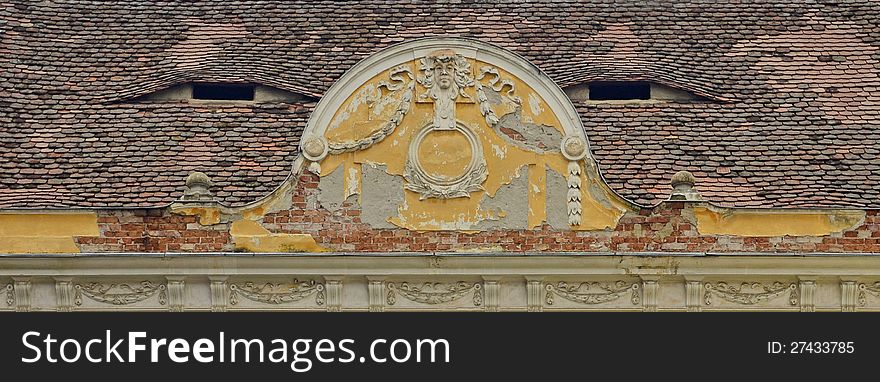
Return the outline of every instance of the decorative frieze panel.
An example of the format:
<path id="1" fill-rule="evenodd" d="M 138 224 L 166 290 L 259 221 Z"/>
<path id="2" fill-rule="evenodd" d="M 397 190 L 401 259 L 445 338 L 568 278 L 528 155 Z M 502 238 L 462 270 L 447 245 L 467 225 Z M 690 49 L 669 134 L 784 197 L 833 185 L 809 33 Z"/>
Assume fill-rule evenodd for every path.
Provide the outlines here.
<path id="1" fill-rule="evenodd" d="M 617 280 L 615 281 L 560 281 L 549 283 L 545 283 L 544 288 L 546 292 L 544 296 L 545 309 L 551 308 L 576 308 L 580 305 L 598 308 L 612 306 L 625 309 L 630 309 L 640 307 L 642 302 L 642 294 L 640 281 L 631 281 Z"/>
<path id="2" fill-rule="evenodd" d="M 301 309 L 308 308 L 324 310 L 327 302 L 325 284 L 312 279 L 301 281 L 297 278 L 290 281 L 273 282 L 269 281 L 245 281 L 228 283 L 228 309 Z"/>
<path id="3" fill-rule="evenodd" d="M 405 309 L 410 308 L 418 309 L 424 306 L 444 307 L 454 309 L 470 309 L 479 310 L 483 309 L 484 303 L 483 285 L 479 282 L 458 281 L 454 282 L 426 282 L 405 281 L 401 282 L 385 282 L 386 298 L 386 309 L 397 308 Z"/>
<path id="4" fill-rule="evenodd" d="M 155 299 L 154 303 L 164 307 L 168 302 L 167 288 L 166 284 L 147 280 L 136 282 L 113 282 L 91 281 L 81 281 L 74 284 L 73 304 L 77 307 L 99 307 L 103 305 L 126 306 L 137 305 L 148 300 Z"/>
<path id="5" fill-rule="evenodd" d="M 704 305 L 708 308 L 728 309 L 735 306 L 783 309 L 797 307 L 800 303 L 800 288 L 797 282 L 763 281 L 745 281 L 735 282 L 719 281 L 717 282 L 709 282 L 704 284 Z"/>

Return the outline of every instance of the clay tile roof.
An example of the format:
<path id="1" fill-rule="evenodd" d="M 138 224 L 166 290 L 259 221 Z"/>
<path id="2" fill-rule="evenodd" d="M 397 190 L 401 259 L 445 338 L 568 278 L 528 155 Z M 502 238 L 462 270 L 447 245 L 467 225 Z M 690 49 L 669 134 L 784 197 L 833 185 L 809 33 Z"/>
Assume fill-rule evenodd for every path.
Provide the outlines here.
<path id="1" fill-rule="evenodd" d="M 191 80 L 259 83 L 317 98 L 355 62 L 391 44 L 425 36 L 447 35 L 472 37 L 513 50 L 539 66 L 562 87 L 600 80 L 649 80 L 681 88 L 706 97 L 705 101 L 623 105 L 577 104 L 604 177 L 617 192 L 637 203 L 653 205 L 669 195 L 668 179 L 679 170 L 690 170 L 697 178 L 697 188 L 707 200 L 730 206 L 779 207 L 880 207 L 880 13 L 880 8 L 868 1 L 675 1 L 396 1 L 120 2 L 0 0 L 0 208 L 109 207 L 160 207 L 180 197 L 185 176 L 193 169 L 207 173 L 216 184 L 214 191 L 224 202 L 235 206 L 264 196 L 289 176 L 302 128 L 315 104 L 205 105 L 133 102 L 133 98 Z"/>

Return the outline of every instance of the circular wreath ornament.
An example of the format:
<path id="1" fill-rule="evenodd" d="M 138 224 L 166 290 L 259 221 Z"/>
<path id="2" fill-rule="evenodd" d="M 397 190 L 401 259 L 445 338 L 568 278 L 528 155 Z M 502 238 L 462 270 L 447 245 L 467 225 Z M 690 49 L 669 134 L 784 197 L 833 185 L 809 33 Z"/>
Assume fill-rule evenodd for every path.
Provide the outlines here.
<path id="1" fill-rule="evenodd" d="M 565 158 L 571 161 L 576 161 L 585 158 L 587 154 L 587 144 L 585 140 L 579 136 L 573 135 L 567 135 L 562 139 L 561 150 L 562 153 Z"/>
<path id="2" fill-rule="evenodd" d="M 488 173 L 481 143 L 471 129 L 457 122 L 451 129 L 438 129 L 432 123 L 426 126 L 416 134 L 409 146 L 407 161 L 404 170 L 404 177 L 407 182 L 406 189 L 420 194 L 420 200 L 431 198 L 446 199 L 462 197 L 470 197 L 470 193 L 483 190 L 482 183 L 486 180 Z M 470 161 L 463 172 L 459 175 L 454 177 L 441 176 L 427 172 L 422 165 L 419 158 L 419 149 L 425 137 L 436 131 L 456 131 L 460 133 L 466 138 L 471 150 Z"/>
<path id="3" fill-rule="evenodd" d="M 308 136 L 303 142 L 302 147 L 303 156 L 308 160 L 314 162 L 324 159 L 328 154 L 328 143 L 324 137 L 316 135 Z"/>

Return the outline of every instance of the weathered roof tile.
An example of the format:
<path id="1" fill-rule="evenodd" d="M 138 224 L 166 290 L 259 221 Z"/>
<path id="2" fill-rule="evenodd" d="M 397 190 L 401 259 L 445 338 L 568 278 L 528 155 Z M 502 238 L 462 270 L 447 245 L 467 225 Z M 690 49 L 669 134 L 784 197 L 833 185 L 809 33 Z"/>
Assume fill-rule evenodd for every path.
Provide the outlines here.
<path id="1" fill-rule="evenodd" d="M 131 99 L 187 81 L 252 81 L 317 98 L 355 62 L 393 43 L 434 35 L 467 36 L 499 45 L 527 57 L 562 87 L 597 80 L 650 80 L 691 91 L 711 101 L 623 105 L 577 105 L 604 177 L 615 190 L 637 203 L 653 204 L 669 195 L 668 179 L 680 169 L 693 172 L 703 198 L 726 205 L 765 207 L 880 207 L 880 96 L 880 9 L 868 1 L 806 2 L 800 0 L 724 3 L 708 1 L 644 2 L 612 1 L 509 2 L 409 1 L 189 2 L 173 3 L 0 0 L 0 208 L 33 207 L 143 207 L 164 205 L 179 197 L 188 171 L 205 171 L 216 184 L 214 194 L 228 204 L 241 204 L 265 195 L 289 175 L 301 131 L 315 104 L 290 104 L 205 106 L 180 103 L 136 103 Z"/>

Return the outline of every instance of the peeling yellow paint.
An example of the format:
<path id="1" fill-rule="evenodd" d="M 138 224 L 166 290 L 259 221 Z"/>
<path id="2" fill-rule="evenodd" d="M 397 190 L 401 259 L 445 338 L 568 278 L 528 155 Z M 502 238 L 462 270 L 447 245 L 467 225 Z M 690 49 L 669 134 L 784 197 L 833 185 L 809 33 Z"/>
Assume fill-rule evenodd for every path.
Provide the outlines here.
<path id="1" fill-rule="evenodd" d="M 767 210 L 738 210 L 701 207 L 695 207 L 694 212 L 697 222 L 696 228 L 700 234 L 709 235 L 730 235 L 760 237 L 785 236 L 822 236 L 855 228 L 864 221 L 865 212 L 841 210 L 833 211 L 793 211 Z"/>
<path id="2" fill-rule="evenodd" d="M 182 208 L 175 208 L 173 212 L 181 215 L 198 216 L 200 225 L 207 226 L 220 223 L 222 213 L 219 208 L 211 207 L 186 207 Z"/>
<path id="3" fill-rule="evenodd" d="M 464 174 L 473 157 L 471 150 L 465 149 L 470 146 L 467 138 L 464 134 L 458 131 L 453 130 L 451 131 L 435 131 L 427 134 L 417 149 L 419 158 L 421 158 L 421 164 L 426 172 L 437 175 L 441 178 L 448 179 L 453 179 Z"/>
<path id="4" fill-rule="evenodd" d="M 290 198 L 293 188 L 296 183 L 295 177 L 291 176 L 286 179 L 279 187 L 270 194 L 263 198 L 244 206 L 236 207 L 229 207 L 213 202 L 199 202 L 195 204 L 176 202 L 171 205 L 170 209 L 171 213 L 199 217 L 199 223 L 204 226 L 216 225 L 224 221 L 224 216 L 228 219 L 238 219 L 257 220 L 262 218 L 268 213 L 289 208 L 291 202 Z"/>
<path id="5" fill-rule="evenodd" d="M 292 178 L 288 178 L 283 185 L 267 198 L 245 208 L 237 209 L 231 212 L 240 213 L 243 219 L 255 220 L 260 219 L 270 212 L 288 207 L 290 202 L 290 196 L 293 186 L 297 182 Z"/>
<path id="6" fill-rule="evenodd" d="M 482 185 L 484 190 L 471 193 L 470 198 L 433 199 L 420 200 L 419 193 L 404 191 L 404 202 L 398 206 L 398 215 L 389 219 L 392 224 L 412 230 L 473 230 L 481 221 L 498 219 L 504 211 L 482 209 L 480 205 L 485 196 L 494 197 L 500 188 L 517 177 L 519 168 L 525 165 L 529 166 L 529 205 L 510 208 L 529 208 L 528 227 L 535 228 L 546 222 L 546 184 L 544 170 L 546 165 L 561 174 L 567 174 L 567 160 L 558 152 L 539 153 L 511 144 L 486 123 L 476 103 L 461 96 L 456 106 L 456 118 L 467 125 L 477 136 L 481 143 L 489 176 Z M 412 108 L 393 133 L 381 141 L 363 150 L 326 157 L 321 163 L 321 176 L 326 176 L 342 164 L 347 171 L 355 164 L 383 164 L 389 174 L 403 176 L 410 143 L 417 133 L 433 120 L 434 106 L 432 102 L 413 102 Z M 381 81 L 387 80 L 387 73 L 382 73 L 364 84 L 347 99 L 336 113 L 325 136 L 331 142 L 349 142 L 369 136 L 394 114 L 396 104 L 400 103 L 400 94 L 384 92 L 377 101 L 376 93 Z M 446 131 L 430 133 L 417 149 L 424 167 L 437 176 L 453 177 L 459 174 L 471 159 L 467 140 L 458 132 Z M 581 172 L 583 213 L 582 224 L 571 229 L 580 230 L 596 230 L 615 226 L 617 221 L 630 207 L 615 195 L 595 176 Z M 528 95 L 529 103 L 520 109 L 522 120 L 553 127 L 563 135 L 562 126 L 556 115 L 543 107 L 548 104 L 524 82 L 499 68 L 501 77 L 512 81 L 517 94 Z M 508 101 L 494 106 L 499 116 L 515 111 L 515 106 Z M 587 185 L 599 185 L 601 200 L 594 200 L 597 196 L 587 191 Z M 471 59 L 471 68 L 479 68 L 487 64 Z M 346 176 L 346 194 L 350 193 L 354 188 Z M 416 74 L 418 66 L 415 62 L 405 64 Z M 473 100 L 477 96 L 471 87 L 466 90 Z M 370 110 L 370 95 L 376 108 Z M 422 87 L 416 86 L 418 101 Z"/>
<path id="7" fill-rule="evenodd" d="M 80 252 L 73 237 L 82 236 L 100 236 L 96 215 L 93 211 L 88 213 L 38 214 L 0 214 L 0 253 L 76 253 Z"/>
<path id="8" fill-rule="evenodd" d="M 619 220 L 625 213 L 631 209 L 627 203 L 612 192 L 605 183 L 600 180 L 598 174 L 588 176 L 586 172 L 582 171 L 581 179 L 582 181 L 582 207 L 581 224 L 574 230 L 600 230 L 614 228 Z M 602 195 L 596 196 L 594 192 L 590 192 L 591 189 Z"/>
<path id="9" fill-rule="evenodd" d="M 230 232 L 236 249 L 252 252 L 323 252 L 328 251 L 324 248 L 319 246 L 311 235 L 307 234 L 279 234 L 273 233 L 261 226 L 258 222 L 247 220 L 240 220 L 235 222 L 231 225 Z"/>

